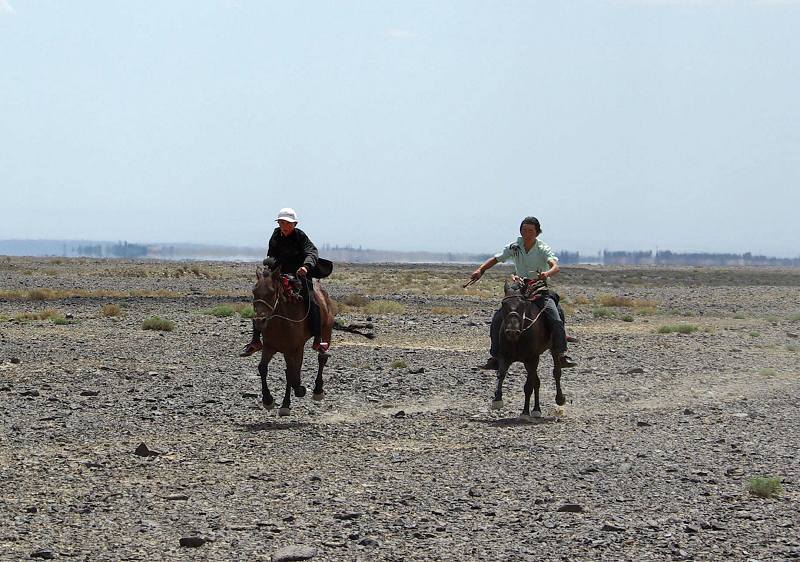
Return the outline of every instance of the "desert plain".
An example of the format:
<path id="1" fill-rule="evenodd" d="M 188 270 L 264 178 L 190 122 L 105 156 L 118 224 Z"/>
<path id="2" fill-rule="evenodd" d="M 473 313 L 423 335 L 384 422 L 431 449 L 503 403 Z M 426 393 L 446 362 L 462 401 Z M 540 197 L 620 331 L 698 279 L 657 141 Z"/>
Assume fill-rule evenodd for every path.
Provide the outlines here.
<path id="1" fill-rule="evenodd" d="M 256 265 L 252 263 L 139 261 L 0 257 L 0 559 L 120 560 L 800 560 L 800 419 L 800 269 L 565 266 L 553 287 L 562 295 L 576 368 L 563 371 L 566 406 L 556 408 L 549 356 L 540 363 L 543 417 L 528 423 L 520 420 L 524 367 L 516 363 L 506 379 L 504 409 L 491 409 L 496 373 L 476 368 L 486 360 L 489 318 L 500 301 L 505 270 L 497 266 L 472 287 L 461 288 L 474 265 L 338 264 L 332 276 L 322 282 L 338 306 L 340 321 L 373 323 L 375 338 L 335 331 L 325 378 L 326 399 L 294 398 L 289 418 L 261 408 L 257 358 L 237 356 L 250 334 L 249 306 Z M 274 395 L 283 395 L 283 361 L 275 357 L 268 380 Z M 317 363 L 309 349 L 302 379 L 310 388 Z M 158 316 L 161 329 L 143 329 Z"/>

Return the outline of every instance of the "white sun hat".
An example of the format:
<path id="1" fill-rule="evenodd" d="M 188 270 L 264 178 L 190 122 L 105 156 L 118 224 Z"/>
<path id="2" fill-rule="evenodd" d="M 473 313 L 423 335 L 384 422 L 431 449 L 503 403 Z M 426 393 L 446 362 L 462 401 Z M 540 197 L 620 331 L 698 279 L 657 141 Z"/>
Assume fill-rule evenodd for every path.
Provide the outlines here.
<path id="1" fill-rule="evenodd" d="M 277 217 L 275 220 L 277 221 L 284 220 L 288 222 L 298 223 L 297 214 L 294 209 L 290 208 L 282 208 L 279 212 Z"/>

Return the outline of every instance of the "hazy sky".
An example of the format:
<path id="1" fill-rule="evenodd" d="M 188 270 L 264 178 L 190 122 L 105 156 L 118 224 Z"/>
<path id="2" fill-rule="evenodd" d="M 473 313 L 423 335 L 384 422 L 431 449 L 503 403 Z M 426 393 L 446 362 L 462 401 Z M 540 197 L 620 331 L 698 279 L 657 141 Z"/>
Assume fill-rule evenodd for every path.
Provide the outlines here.
<path id="1" fill-rule="evenodd" d="M 265 245 L 279 207 L 296 207 L 303 228 L 315 242 L 385 249 L 493 252 L 515 237 L 520 218 L 533 214 L 542 221 L 543 239 L 558 249 L 593 253 L 603 249 L 748 252 L 800 256 L 800 0 L 401 1 L 251 2 L 243 0 L 135 1 L 0 0 L 0 238 L 60 238 Z"/>

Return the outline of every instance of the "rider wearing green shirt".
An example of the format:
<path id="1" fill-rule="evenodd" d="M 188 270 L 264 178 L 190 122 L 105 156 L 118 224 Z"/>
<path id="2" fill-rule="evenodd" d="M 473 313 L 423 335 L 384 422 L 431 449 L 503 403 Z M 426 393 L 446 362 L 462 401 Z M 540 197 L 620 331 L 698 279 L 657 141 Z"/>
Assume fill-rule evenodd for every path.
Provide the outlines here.
<path id="1" fill-rule="evenodd" d="M 490 258 L 471 274 L 471 279 L 477 281 L 485 271 L 500 262 L 505 262 L 512 258 L 517 276 L 525 278 L 544 280 L 560 272 L 557 258 L 550 247 L 538 238 L 542 231 L 538 220 L 534 217 L 526 217 L 520 225 L 520 236 L 517 241 L 508 245 L 501 252 Z M 552 297 L 548 296 L 544 299 L 542 315 L 551 330 L 553 347 L 561 368 L 569 368 L 577 365 L 566 353 L 567 343 L 564 325 L 556 304 Z M 497 358 L 502 317 L 499 309 L 493 316 L 490 331 L 491 342 L 490 357 L 484 368 L 489 369 L 498 369 Z"/>

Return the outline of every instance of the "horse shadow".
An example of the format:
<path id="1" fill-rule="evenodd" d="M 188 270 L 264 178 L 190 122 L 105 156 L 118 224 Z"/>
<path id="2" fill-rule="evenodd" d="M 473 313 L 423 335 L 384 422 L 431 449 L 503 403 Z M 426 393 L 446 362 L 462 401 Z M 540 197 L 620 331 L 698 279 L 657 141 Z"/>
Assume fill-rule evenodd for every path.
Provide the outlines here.
<path id="1" fill-rule="evenodd" d="M 298 429 L 303 429 L 311 425 L 307 422 L 292 422 L 288 423 L 275 420 L 270 420 L 253 423 L 236 423 L 235 425 L 240 428 L 241 431 L 249 433 L 255 433 L 265 431 L 286 431 Z"/>
<path id="2" fill-rule="evenodd" d="M 538 418 L 533 417 L 527 420 L 519 417 L 512 417 L 496 419 L 476 419 L 470 420 L 476 423 L 482 423 L 492 427 L 506 427 L 529 426 L 536 426 L 559 422 L 559 418 L 554 416 L 543 416 Z"/>

